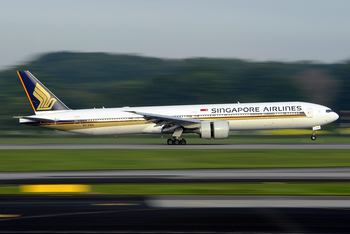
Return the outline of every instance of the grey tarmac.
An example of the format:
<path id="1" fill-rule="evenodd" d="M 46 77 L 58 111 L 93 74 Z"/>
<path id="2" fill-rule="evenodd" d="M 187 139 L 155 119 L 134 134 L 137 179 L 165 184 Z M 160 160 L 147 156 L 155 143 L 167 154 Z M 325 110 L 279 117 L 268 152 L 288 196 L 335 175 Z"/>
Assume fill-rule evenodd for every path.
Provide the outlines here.
<path id="1" fill-rule="evenodd" d="M 83 149 L 163 149 L 161 150 L 168 149 L 174 150 L 183 149 L 350 149 L 350 144 L 320 144 L 314 143 L 316 144 L 199 144 L 177 145 L 155 144 L 0 144 L 0 150 L 21 149 Z"/>
<path id="2" fill-rule="evenodd" d="M 172 195 L 167 195 L 163 196 L 155 196 L 151 197 L 146 201 L 149 206 L 161 208 L 350 208 L 350 196 L 200 196 L 180 195 L 182 196 Z"/>
<path id="3" fill-rule="evenodd" d="M 23 184 L 48 183 L 53 184 L 70 183 L 94 183 L 98 184 L 117 183 L 195 183 L 236 182 L 350 182 L 350 167 L 341 167 L 339 168 L 287 168 L 265 169 L 210 169 L 188 170 L 121 170 L 99 171 L 64 171 L 30 172 L 0 172 L 0 184 Z"/>

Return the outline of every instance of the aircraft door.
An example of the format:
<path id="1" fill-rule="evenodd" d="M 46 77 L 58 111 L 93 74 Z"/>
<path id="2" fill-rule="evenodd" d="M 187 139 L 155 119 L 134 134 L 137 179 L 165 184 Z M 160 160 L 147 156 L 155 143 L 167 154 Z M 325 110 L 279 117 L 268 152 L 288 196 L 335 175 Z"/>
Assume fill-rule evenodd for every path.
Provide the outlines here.
<path id="1" fill-rule="evenodd" d="M 193 111 L 191 112 L 192 118 L 196 119 L 194 118 L 198 118 L 198 116 L 196 115 L 198 115 L 197 111 Z"/>
<path id="2" fill-rule="evenodd" d="M 139 122 L 140 115 L 134 114 L 132 114 L 132 123 L 134 124 L 138 124 Z"/>
<path id="3" fill-rule="evenodd" d="M 74 124 L 81 124 L 80 116 L 75 116 L 74 119 Z"/>
<path id="4" fill-rule="evenodd" d="M 307 108 L 307 116 L 308 118 L 312 118 L 313 116 L 313 109 L 311 108 Z"/>

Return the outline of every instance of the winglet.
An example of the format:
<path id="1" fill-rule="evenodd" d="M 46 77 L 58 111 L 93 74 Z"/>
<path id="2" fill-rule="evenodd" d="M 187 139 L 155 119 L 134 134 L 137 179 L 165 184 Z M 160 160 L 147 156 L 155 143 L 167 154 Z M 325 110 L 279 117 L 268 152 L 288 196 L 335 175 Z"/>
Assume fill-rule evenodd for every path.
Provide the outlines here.
<path id="1" fill-rule="evenodd" d="M 65 110 L 69 110 L 69 108 L 61 101 L 47 88 L 33 75 L 28 71 L 17 71 L 19 77 L 21 81 L 30 102 L 34 111 L 35 112 L 42 111 Z"/>

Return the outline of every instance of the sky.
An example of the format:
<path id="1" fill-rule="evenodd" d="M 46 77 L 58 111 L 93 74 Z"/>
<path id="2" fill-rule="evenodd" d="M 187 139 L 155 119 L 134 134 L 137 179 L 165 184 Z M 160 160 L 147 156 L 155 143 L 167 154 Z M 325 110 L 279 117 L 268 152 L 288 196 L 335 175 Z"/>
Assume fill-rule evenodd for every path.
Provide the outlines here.
<path id="1" fill-rule="evenodd" d="M 344 0 L 171 0 L 0 0 L 0 70 L 29 62 L 44 53 L 62 51 L 123 53 L 163 58 L 176 59 L 198 57 L 225 58 L 236 58 L 257 61 L 277 61 L 290 62 L 304 60 L 310 60 L 323 63 L 333 63 L 350 60 L 350 1 Z"/>

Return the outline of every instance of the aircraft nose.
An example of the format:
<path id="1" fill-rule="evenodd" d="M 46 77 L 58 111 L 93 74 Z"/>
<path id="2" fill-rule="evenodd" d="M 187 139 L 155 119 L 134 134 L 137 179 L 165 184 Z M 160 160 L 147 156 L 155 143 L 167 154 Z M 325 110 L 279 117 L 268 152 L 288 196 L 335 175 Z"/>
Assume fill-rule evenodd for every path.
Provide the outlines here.
<path id="1" fill-rule="evenodd" d="M 339 115 L 335 112 L 333 113 L 334 115 L 334 120 L 332 121 L 335 121 L 339 119 Z"/>
<path id="2" fill-rule="evenodd" d="M 329 123 L 332 122 L 336 121 L 339 117 L 339 115 L 335 112 L 331 112 L 333 113 L 329 113 L 328 117 L 328 121 Z"/>

